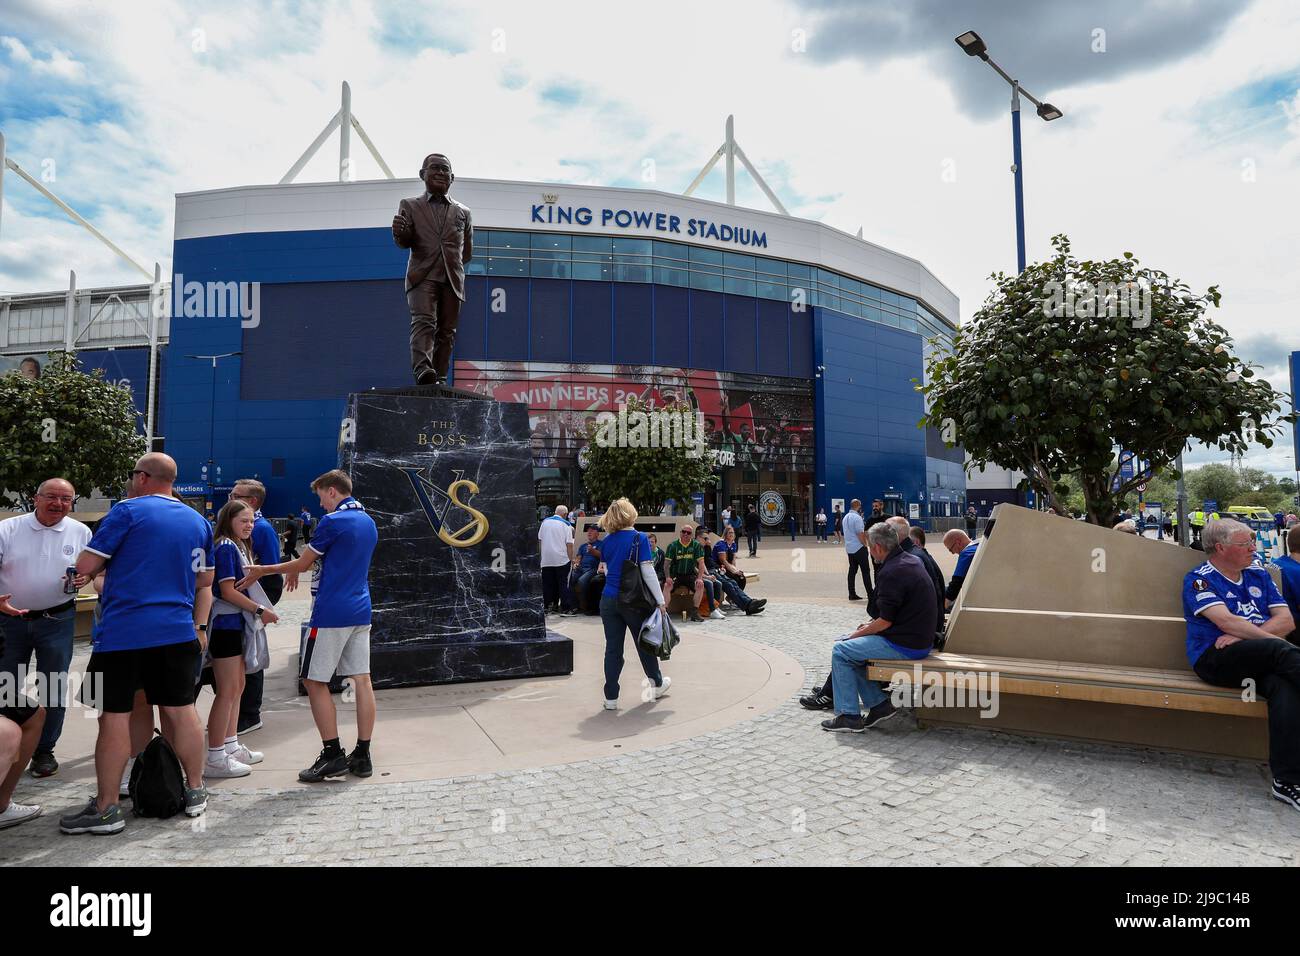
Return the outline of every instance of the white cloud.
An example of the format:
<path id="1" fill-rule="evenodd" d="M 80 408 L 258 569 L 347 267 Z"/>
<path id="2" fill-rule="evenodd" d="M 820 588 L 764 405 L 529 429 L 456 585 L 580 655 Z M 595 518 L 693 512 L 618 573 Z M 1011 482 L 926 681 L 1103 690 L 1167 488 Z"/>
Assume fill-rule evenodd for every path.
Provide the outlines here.
<path id="1" fill-rule="evenodd" d="M 25 44 L 17 38 L 9 36 L 0 36 L 0 45 L 7 49 L 12 60 L 20 66 L 29 70 L 36 76 L 50 76 L 69 81 L 80 81 L 85 75 L 85 68 L 83 64 L 73 59 L 61 49 L 50 47 L 48 57 L 44 59 L 34 56 Z"/>

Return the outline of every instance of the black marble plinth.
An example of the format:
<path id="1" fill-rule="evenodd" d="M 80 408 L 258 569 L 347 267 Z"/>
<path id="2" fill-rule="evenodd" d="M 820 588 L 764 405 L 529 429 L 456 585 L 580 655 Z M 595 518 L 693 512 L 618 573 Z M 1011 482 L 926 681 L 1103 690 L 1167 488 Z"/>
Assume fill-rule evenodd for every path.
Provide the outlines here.
<path id="1" fill-rule="evenodd" d="M 372 602 L 372 681 L 379 688 L 571 673 L 573 657 L 571 641 L 546 629 L 541 595 L 538 527 L 526 405 L 445 394 L 457 391 L 439 385 L 351 394 L 345 424 L 340 466 L 351 475 L 355 495 L 378 525 L 378 542 L 369 573 Z"/>

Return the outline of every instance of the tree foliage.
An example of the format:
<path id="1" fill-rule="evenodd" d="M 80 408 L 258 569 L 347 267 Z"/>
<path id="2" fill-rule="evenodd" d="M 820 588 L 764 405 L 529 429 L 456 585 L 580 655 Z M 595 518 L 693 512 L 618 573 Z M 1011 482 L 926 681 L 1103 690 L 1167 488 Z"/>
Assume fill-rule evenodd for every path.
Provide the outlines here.
<path id="1" fill-rule="evenodd" d="M 104 380 L 102 369 L 96 369 L 90 374 L 82 373 L 74 352 L 52 351 L 39 379 L 30 380 L 16 371 L 0 376 L 0 488 L 17 495 L 26 508 L 43 480 L 53 477 L 67 478 L 81 496 L 95 488 L 115 490 L 125 482 L 137 458 L 145 452 L 145 438 L 137 430 L 138 415 L 129 392 Z"/>
<path id="2" fill-rule="evenodd" d="M 938 428 L 946 443 L 963 445 L 974 466 L 991 464 L 1024 472 L 1027 483 L 1061 513 L 1064 475 L 1077 477 L 1091 522 L 1108 522 L 1120 500 L 1132 495 L 1142 475 L 1116 485 L 1118 448 L 1133 451 L 1156 471 L 1169 468 L 1190 440 L 1236 452 L 1255 441 L 1269 447 L 1280 428 L 1282 395 L 1256 376 L 1252 367 L 1232 354 L 1229 334 L 1205 314 L 1221 300 L 1216 286 L 1199 296 L 1163 271 L 1142 267 L 1130 252 L 1109 261 L 1080 261 L 1071 255 L 1068 238 L 1060 234 L 1052 240 L 1057 255 L 1014 276 L 994 273 L 995 289 L 971 321 L 956 334 L 951 350 L 934 352 L 927 363 L 927 413 L 922 423 Z M 1079 293 L 1076 306 L 1060 308 L 1061 290 Z M 1131 294 L 1145 305 L 1139 313 L 1126 309 Z"/>
<path id="3" fill-rule="evenodd" d="M 602 439 L 600 423 L 588 426 L 588 442 L 583 454 L 587 464 L 582 478 L 587 491 L 594 501 L 606 503 L 620 497 L 627 497 L 641 514 L 657 514 L 668 499 L 687 503 L 693 493 L 717 483 L 713 472 L 714 452 L 702 447 L 633 447 L 627 443 Z M 695 413 L 689 404 L 671 404 L 653 410 L 634 395 L 628 399 L 626 407 L 629 418 L 640 412 L 666 412 L 677 415 Z"/>

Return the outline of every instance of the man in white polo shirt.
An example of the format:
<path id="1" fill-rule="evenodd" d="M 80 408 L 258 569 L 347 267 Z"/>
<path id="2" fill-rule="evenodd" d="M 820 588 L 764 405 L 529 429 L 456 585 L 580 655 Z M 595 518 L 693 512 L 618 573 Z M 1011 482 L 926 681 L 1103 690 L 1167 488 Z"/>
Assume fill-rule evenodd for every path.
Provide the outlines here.
<path id="1" fill-rule="evenodd" d="M 540 551 L 544 604 L 546 613 L 558 612 L 563 609 L 568 570 L 574 558 L 573 530 L 567 519 L 568 510 L 566 505 L 557 505 L 554 514 L 540 521 L 538 536 Z"/>
<path id="2" fill-rule="evenodd" d="M 33 777 L 49 777 L 59 769 L 53 752 L 65 720 L 67 677 L 73 653 L 76 591 L 87 582 L 85 576 L 75 576 L 70 583 L 65 574 L 91 539 L 90 528 L 69 516 L 76 495 L 72 484 L 61 478 L 50 478 L 38 486 L 34 512 L 0 521 L 0 673 L 12 675 L 18 687 L 26 681 L 34 652 L 38 677 L 37 697 L 46 710 L 45 724 L 29 768 Z"/>

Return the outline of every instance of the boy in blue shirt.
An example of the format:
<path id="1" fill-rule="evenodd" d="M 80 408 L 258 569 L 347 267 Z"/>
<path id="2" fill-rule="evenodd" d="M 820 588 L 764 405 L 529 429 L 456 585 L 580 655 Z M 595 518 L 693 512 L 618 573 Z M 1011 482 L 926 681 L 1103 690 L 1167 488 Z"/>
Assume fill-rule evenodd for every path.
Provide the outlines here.
<path id="1" fill-rule="evenodd" d="M 1282 639 L 1294 629 L 1293 617 L 1267 570 L 1255 564 L 1255 534 L 1247 525 L 1233 520 L 1210 520 L 1202 530 L 1202 543 L 1208 561 L 1185 575 L 1183 590 L 1184 617 L 1187 622 L 1186 651 L 1195 673 L 1209 684 L 1237 689 L 1253 685 L 1267 702 L 1272 796 L 1300 811 L 1300 649 Z"/>
<path id="2" fill-rule="evenodd" d="M 377 713 L 370 675 L 371 601 L 368 586 L 369 565 L 377 542 L 377 525 L 352 494 L 352 482 L 346 473 L 336 469 L 317 478 L 311 485 L 326 513 L 300 559 L 275 565 L 253 567 L 236 586 L 242 589 L 266 574 L 286 574 L 288 589 L 296 589 L 299 575 L 321 559 L 320 587 L 313 603 L 308 639 L 301 663 L 300 676 L 308 693 L 313 716 L 324 747 L 314 764 L 298 774 L 302 782 L 315 782 L 349 773 L 368 778 L 373 772 L 370 745 Z M 351 755 L 342 750 L 338 735 L 336 709 L 329 691 L 329 682 L 335 674 L 352 679 L 356 696 L 357 744 Z"/>

